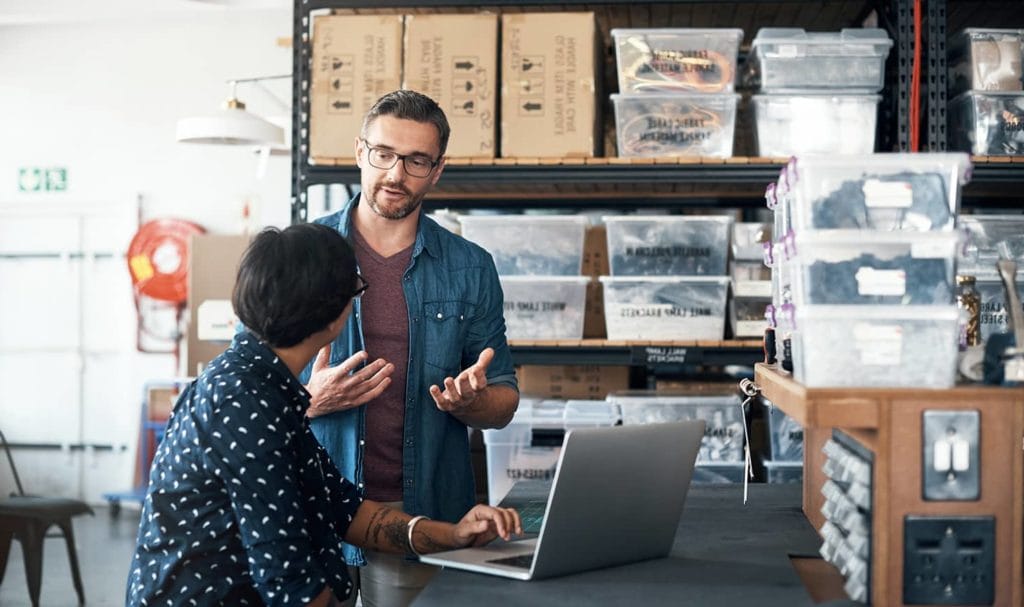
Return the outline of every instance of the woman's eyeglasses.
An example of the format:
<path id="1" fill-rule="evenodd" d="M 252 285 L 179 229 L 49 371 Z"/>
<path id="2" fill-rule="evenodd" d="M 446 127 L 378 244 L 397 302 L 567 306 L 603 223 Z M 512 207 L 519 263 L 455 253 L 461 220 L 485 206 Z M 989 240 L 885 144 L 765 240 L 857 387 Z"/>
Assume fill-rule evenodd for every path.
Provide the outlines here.
<path id="1" fill-rule="evenodd" d="M 368 289 L 369 285 L 362 276 L 357 274 L 358 286 L 351 296 L 351 299 L 356 299 L 360 298 L 363 293 Z"/>

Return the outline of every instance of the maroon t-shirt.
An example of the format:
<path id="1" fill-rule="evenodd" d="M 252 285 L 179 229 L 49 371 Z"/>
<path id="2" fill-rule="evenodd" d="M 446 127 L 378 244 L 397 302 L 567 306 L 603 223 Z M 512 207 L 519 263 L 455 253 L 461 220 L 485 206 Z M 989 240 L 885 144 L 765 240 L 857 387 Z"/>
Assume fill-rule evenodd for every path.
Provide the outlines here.
<path id="1" fill-rule="evenodd" d="M 364 478 L 366 497 L 374 501 L 389 502 L 402 500 L 402 472 L 404 421 L 404 412 L 409 344 L 408 311 L 402 287 L 402 278 L 411 261 L 412 245 L 386 259 L 372 249 L 357 230 L 353 230 L 356 256 L 361 273 L 369 287 L 361 297 L 362 325 L 365 348 L 370 361 L 381 358 L 395 365 L 390 384 L 381 395 L 365 404 Z"/>

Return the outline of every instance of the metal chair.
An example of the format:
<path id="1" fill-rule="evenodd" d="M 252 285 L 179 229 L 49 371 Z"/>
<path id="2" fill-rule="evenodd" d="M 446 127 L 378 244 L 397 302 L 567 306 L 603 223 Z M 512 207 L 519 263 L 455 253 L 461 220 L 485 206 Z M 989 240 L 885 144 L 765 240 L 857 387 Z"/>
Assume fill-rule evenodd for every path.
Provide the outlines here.
<path id="1" fill-rule="evenodd" d="M 83 514 L 95 514 L 85 502 L 75 499 L 40 497 L 25 494 L 5 437 L 0 430 L 0 440 L 11 468 L 18 492 L 0 500 L 0 583 L 2 583 L 12 540 L 17 540 L 21 543 L 28 587 L 32 606 L 38 607 L 42 573 L 43 540 L 49 537 L 60 537 L 60 534 L 46 535 L 48 529 L 54 525 L 61 531 L 66 542 L 74 586 L 81 606 L 86 603 L 78 563 L 72 525 L 72 517 Z"/>

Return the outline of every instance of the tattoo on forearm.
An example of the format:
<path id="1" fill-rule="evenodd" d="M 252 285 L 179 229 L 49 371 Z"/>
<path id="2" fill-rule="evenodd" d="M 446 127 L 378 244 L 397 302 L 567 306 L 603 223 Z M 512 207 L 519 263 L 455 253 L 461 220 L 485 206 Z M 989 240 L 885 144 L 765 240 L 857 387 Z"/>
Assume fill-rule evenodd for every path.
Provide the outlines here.
<path id="1" fill-rule="evenodd" d="M 365 533 L 364 542 L 370 547 L 389 547 L 406 552 L 410 551 L 407 534 L 407 527 L 405 522 L 399 519 L 389 518 L 392 510 L 386 507 L 381 507 L 372 514 Z"/>

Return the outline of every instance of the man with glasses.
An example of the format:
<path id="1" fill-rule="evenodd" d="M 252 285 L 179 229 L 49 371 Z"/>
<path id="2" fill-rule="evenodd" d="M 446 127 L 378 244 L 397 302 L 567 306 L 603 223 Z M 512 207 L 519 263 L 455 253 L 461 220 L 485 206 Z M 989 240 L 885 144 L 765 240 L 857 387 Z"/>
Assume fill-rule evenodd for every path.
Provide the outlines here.
<path id="1" fill-rule="evenodd" d="M 454 522 L 475 502 L 467 428 L 505 427 L 518 406 L 518 389 L 505 334 L 502 293 L 493 260 L 483 249 L 440 227 L 422 212 L 422 200 L 441 176 L 450 129 L 443 111 L 427 96 L 403 89 L 381 97 L 366 115 L 354 149 L 361 172 L 361 191 L 340 211 L 319 220 L 352 240 L 366 289 L 341 335 L 320 353 L 302 377 L 313 399 L 308 414 L 313 432 L 346 478 L 353 479 L 370 499 L 401 507 L 408 513 Z M 394 556 L 364 552 L 346 543 L 344 551 L 365 607 L 409 604 L 433 575 L 434 568 Z"/>

